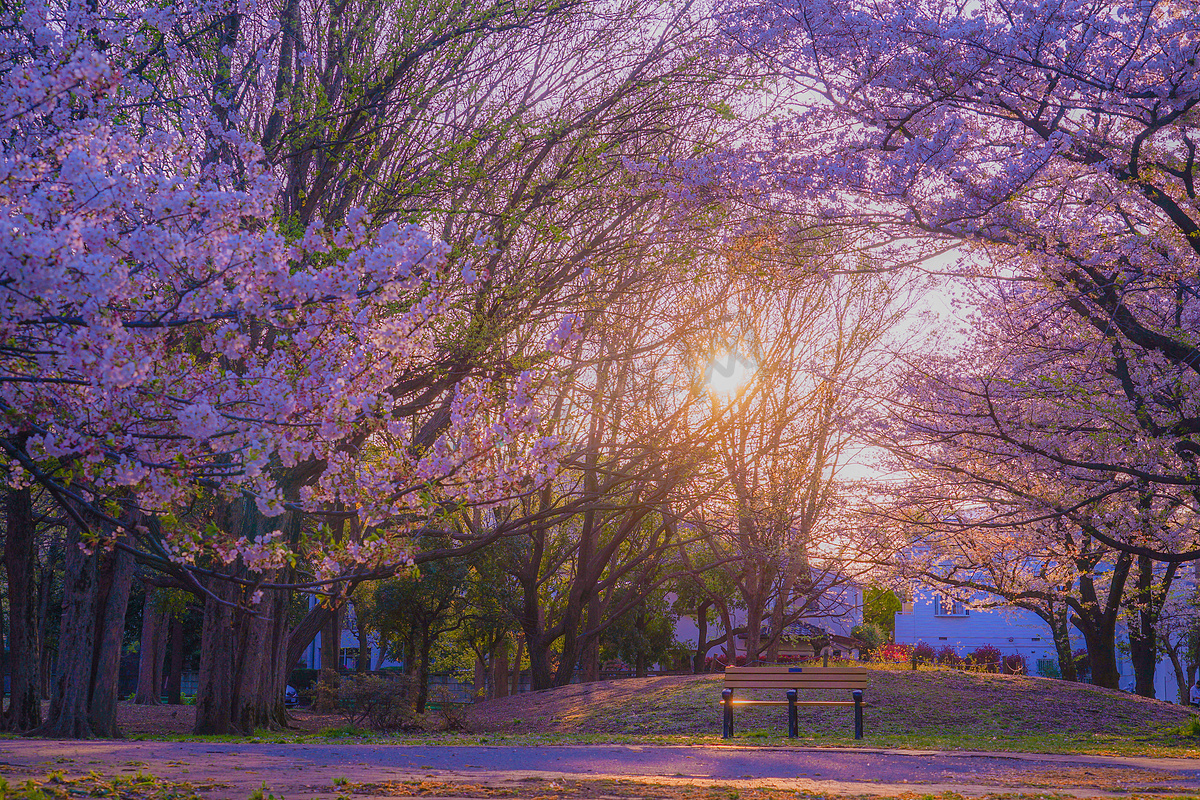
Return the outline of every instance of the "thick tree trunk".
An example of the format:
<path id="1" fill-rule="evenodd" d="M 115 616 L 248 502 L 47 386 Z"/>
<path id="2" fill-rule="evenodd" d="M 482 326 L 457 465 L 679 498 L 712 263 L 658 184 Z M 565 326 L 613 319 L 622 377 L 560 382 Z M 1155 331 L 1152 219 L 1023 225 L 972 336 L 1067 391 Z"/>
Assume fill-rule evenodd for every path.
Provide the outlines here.
<path id="1" fill-rule="evenodd" d="M 57 662 L 49 710 L 45 722 L 33 731 L 31 735 L 68 739 L 91 738 L 93 734 L 88 712 L 94 647 L 97 583 L 95 555 L 81 551 L 78 531 L 72 529 L 68 541 L 64 568 L 62 614 Z"/>
<path id="2" fill-rule="evenodd" d="M 98 634 L 108 638 L 110 617 L 117 611 L 106 600 L 113 595 L 113 605 L 118 604 L 120 591 L 110 591 L 115 570 L 111 558 L 102 577 L 100 567 L 101 553 L 86 552 L 78 530 L 71 526 L 66 547 L 58 659 L 47 718 L 31 735 L 67 739 L 91 738 L 105 733 L 94 728 L 98 716 L 92 714 L 92 701 L 99 664 Z M 103 599 L 100 591 L 102 579 L 106 583 Z M 129 598 L 127 585 L 124 592 L 124 603 Z M 115 725 L 103 724 L 106 729 L 115 730 Z M 130 558 L 128 570 L 132 578 L 132 563 Z M 111 689 L 115 700 L 116 685 Z M 116 656 L 119 660 L 119 638 Z"/>
<path id="3" fill-rule="evenodd" d="M 262 600 L 250 611 L 238 610 L 239 624 L 234 627 L 241 633 L 238 643 L 239 650 L 234 678 L 234 691 L 232 718 L 234 731 L 248 735 L 258 729 L 279 730 L 286 727 L 286 717 L 283 705 L 283 692 L 289 670 L 282 662 L 286 646 L 286 611 L 289 600 L 287 591 L 271 590 L 265 592 Z"/>
<path id="4" fill-rule="evenodd" d="M 508 643 L 505 639 L 495 650 L 492 657 L 494 698 L 508 697 L 509 693 Z"/>
<path id="5" fill-rule="evenodd" d="M 137 688 L 134 703 L 142 705 L 159 705 L 161 701 L 162 682 L 167 633 L 170 621 L 170 613 L 157 608 L 156 593 L 152 587 L 147 584 L 143 608 L 142 627 L 140 637 L 139 667 Z"/>
<path id="6" fill-rule="evenodd" d="M 170 665 L 166 685 L 166 691 L 169 704 L 178 705 L 182 703 L 182 677 L 184 654 L 183 633 L 183 624 L 182 619 L 176 616 L 170 616 Z"/>
<path id="7" fill-rule="evenodd" d="M 286 727 L 287 717 L 283 704 L 284 686 L 295 660 L 289 660 L 291 640 L 287 627 L 291 596 L 288 590 L 262 590 L 257 603 L 249 590 L 225 580 L 214 580 L 209 588 L 218 599 L 206 599 L 200 682 L 197 696 L 196 733 L 249 735 L 259 728 L 277 730 Z M 281 528 L 287 532 L 286 540 L 294 542 L 298 538 L 300 521 L 298 513 L 272 519 L 261 516 L 252 498 L 245 497 L 226 507 L 224 521 L 229 530 L 248 540 L 257 540 L 271 530 Z M 285 569 L 280 573 L 267 572 L 260 577 L 269 582 L 286 582 L 289 572 Z M 230 568 L 230 575 L 249 576 L 239 558 Z"/>
<path id="8" fill-rule="evenodd" d="M 93 666 L 90 714 L 93 732 L 98 736 L 109 738 L 119 736 L 116 717 L 119 686 L 119 675 L 126 615 L 135 566 L 132 553 L 115 547 L 105 557 L 97 620 L 96 649 Z"/>
<path id="9" fill-rule="evenodd" d="M 1151 698 L 1155 697 L 1155 678 L 1158 655 L 1157 637 L 1154 625 L 1156 618 L 1153 587 L 1154 579 L 1152 562 L 1145 556 L 1138 556 L 1137 587 L 1135 594 L 1135 622 L 1129 629 L 1130 660 L 1135 674 L 1135 693 L 1141 696 Z"/>
<path id="10" fill-rule="evenodd" d="M 549 652 L 549 642 L 544 642 L 540 636 L 531 636 L 527 634 L 526 639 L 529 645 L 528 655 L 530 662 L 530 687 L 532 691 L 538 691 L 555 687 L 554 674 L 551 670 Z"/>
<path id="11" fill-rule="evenodd" d="M 41 572 L 38 589 L 38 632 L 40 644 L 39 667 L 39 695 L 44 700 L 50 700 L 53 672 L 52 650 L 47 636 L 50 614 L 50 602 L 54 583 L 59 571 L 58 565 L 62 555 L 61 540 L 56 534 L 52 539 L 48 554 Z"/>
<path id="12" fill-rule="evenodd" d="M 1119 672 L 1117 666 L 1115 640 L 1117 620 L 1132 559 L 1128 553 L 1120 553 L 1115 559 L 1109 577 L 1108 585 L 1103 590 L 1096 586 L 1094 578 L 1095 561 L 1091 555 L 1080 561 L 1079 592 L 1078 600 L 1070 602 L 1075 615 L 1070 619 L 1085 637 L 1092 684 L 1112 689 L 1119 689 Z"/>
<path id="13" fill-rule="evenodd" d="M 193 733 L 197 735 L 227 735 L 232 733 L 233 671 L 235 654 L 234 607 L 232 603 L 235 588 L 225 580 L 213 580 L 208 587 L 213 596 L 206 596 L 203 618 L 201 652 L 196 700 L 195 723 Z"/>
<path id="14" fill-rule="evenodd" d="M 0 719 L 0 729 L 16 732 L 29 731 L 41 725 L 41 700 L 39 668 L 40 662 L 38 604 L 34 602 L 34 577 L 37 566 L 34 518 L 31 491 L 27 488 L 6 491 L 6 533 L 4 555 L 8 584 L 10 636 L 9 645 L 10 704 Z"/>
<path id="15" fill-rule="evenodd" d="M 1115 638 L 1115 629 L 1109 626 L 1097 626 L 1077 618 L 1076 624 L 1084 635 L 1087 651 L 1092 684 L 1114 690 L 1119 689 L 1119 672 L 1116 659 Z"/>

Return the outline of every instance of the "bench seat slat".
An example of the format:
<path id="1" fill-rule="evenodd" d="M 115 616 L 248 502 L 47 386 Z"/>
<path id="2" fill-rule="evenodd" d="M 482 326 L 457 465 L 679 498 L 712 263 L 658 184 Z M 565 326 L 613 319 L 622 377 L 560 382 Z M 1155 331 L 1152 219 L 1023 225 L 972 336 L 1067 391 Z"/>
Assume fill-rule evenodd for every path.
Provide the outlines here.
<path id="1" fill-rule="evenodd" d="M 804 674 L 849 675 L 861 675 L 865 673 L 864 667 L 830 667 L 770 665 L 759 667 L 729 666 L 724 670 L 725 675 L 736 674 Z"/>
<path id="2" fill-rule="evenodd" d="M 745 699 L 734 696 L 737 692 L 772 692 L 786 690 L 792 694 L 804 690 L 816 690 L 840 692 L 853 691 L 857 700 L 794 700 L 795 706 L 855 706 L 855 739 L 862 738 L 862 707 L 869 706 L 862 694 L 869 684 L 867 670 L 860 667 L 795 667 L 794 666 L 727 667 L 724 676 L 725 696 L 728 702 L 724 711 L 723 738 L 731 737 L 733 729 L 733 706 L 765 705 L 786 706 L 792 705 L 785 699 Z M 789 736 L 796 736 L 796 723 L 795 708 L 789 710 Z"/>
<path id="3" fill-rule="evenodd" d="M 808 683 L 792 681 L 777 681 L 773 682 L 755 681 L 727 681 L 724 687 L 734 689 L 787 689 L 791 688 L 802 689 L 816 689 L 851 690 L 857 688 L 865 689 L 869 685 L 865 681 L 861 683 L 850 684 L 843 682 L 824 681 Z"/>

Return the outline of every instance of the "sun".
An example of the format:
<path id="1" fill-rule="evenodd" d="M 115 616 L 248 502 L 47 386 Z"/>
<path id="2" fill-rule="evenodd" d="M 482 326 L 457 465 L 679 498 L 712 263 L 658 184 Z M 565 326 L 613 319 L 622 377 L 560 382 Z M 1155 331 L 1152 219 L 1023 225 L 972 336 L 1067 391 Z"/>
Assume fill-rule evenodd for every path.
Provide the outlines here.
<path id="1" fill-rule="evenodd" d="M 747 385 L 754 375 L 755 364 L 734 349 L 717 356 L 705 368 L 705 382 L 710 392 L 725 395 L 736 395 Z"/>

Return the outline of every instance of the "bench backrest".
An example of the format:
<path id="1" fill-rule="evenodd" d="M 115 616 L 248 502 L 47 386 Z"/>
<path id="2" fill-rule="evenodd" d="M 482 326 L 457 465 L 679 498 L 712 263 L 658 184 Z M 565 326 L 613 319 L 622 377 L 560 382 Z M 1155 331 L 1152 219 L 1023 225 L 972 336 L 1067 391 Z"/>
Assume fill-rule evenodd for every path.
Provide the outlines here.
<path id="1" fill-rule="evenodd" d="M 774 665 L 770 666 L 727 667 L 724 674 L 726 687 L 736 689 L 865 689 L 868 682 L 868 670 L 861 667 L 836 667 Z"/>

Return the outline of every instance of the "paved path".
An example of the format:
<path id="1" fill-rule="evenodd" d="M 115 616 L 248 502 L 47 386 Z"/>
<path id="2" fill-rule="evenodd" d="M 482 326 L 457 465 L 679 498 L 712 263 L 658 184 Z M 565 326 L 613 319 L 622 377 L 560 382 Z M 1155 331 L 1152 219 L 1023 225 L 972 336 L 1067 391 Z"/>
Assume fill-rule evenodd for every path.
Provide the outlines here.
<path id="1" fill-rule="evenodd" d="M 162 778 L 217 786 L 201 791 L 204 798 L 242 800 L 263 784 L 288 800 L 335 797 L 340 792 L 333 781 L 343 779 L 357 784 L 430 778 L 479 784 L 493 784 L 535 779 L 638 779 L 656 783 L 716 784 L 734 786 L 769 786 L 821 792 L 891 796 L 916 789 L 926 792 L 954 791 L 973 796 L 1020 790 L 1049 790 L 1081 797 L 1124 796 L 1131 790 L 1166 790 L 1175 794 L 1200 794 L 1200 760 L 1181 759 L 783 747 L 598 745 L 529 747 L 314 744 L 295 745 L 240 743 L 0 740 L 0 775 L 16 781 L 55 769 L 71 773 L 133 774 L 141 770 Z"/>

